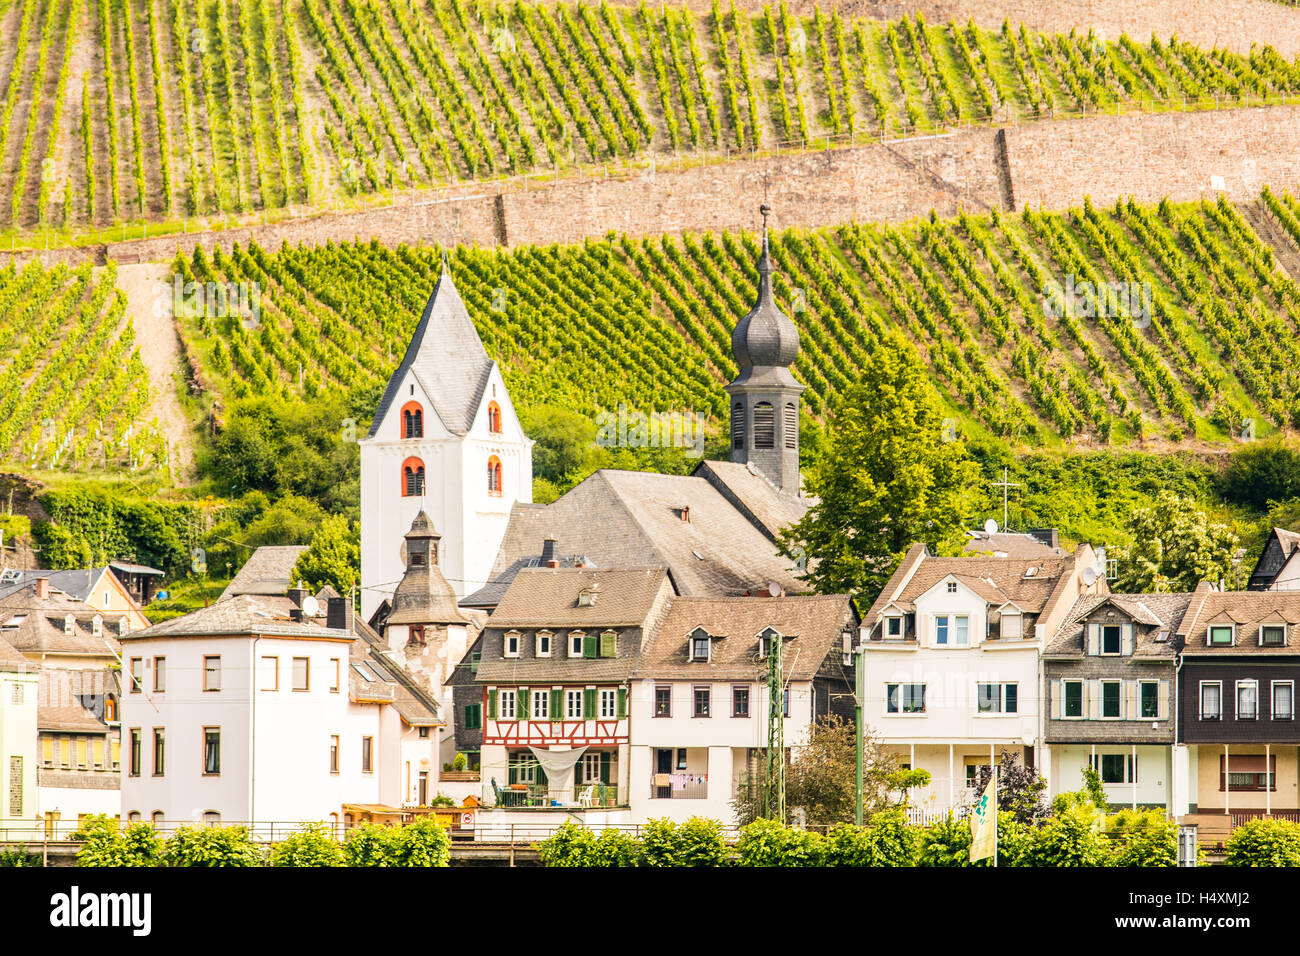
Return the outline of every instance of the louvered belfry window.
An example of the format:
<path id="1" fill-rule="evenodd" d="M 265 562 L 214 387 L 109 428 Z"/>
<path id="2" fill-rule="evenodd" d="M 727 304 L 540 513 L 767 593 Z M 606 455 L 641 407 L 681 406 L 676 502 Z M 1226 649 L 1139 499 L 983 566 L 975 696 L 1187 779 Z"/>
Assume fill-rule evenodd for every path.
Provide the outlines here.
<path id="1" fill-rule="evenodd" d="M 795 403 L 789 402 L 784 407 L 783 419 L 784 445 L 785 449 L 797 449 L 798 415 Z"/>
<path id="2" fill-rule="evenodd" d="M 732 446 L 734 450 L 745 450 L 745 419 L 743 403 L 738 402 L 733 405 L 732 425 Z"/>
<path id="3" fill-rule="evenodd" d="M 774 409 L 771 403 L 761 402 L 754 406 L 754 439 L 753 448 L 758 449 L 771 449 L 775 447 L 775 420 Z"/>

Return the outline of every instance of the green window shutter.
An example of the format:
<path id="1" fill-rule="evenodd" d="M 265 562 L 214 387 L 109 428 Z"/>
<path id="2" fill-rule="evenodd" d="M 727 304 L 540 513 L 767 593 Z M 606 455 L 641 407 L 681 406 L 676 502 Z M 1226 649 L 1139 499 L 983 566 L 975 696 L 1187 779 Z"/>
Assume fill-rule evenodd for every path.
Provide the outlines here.
<path id="1" fill-rule="evenodd" d="M 620 686 L 617 691 L 617 709 L 616 713 L 618 718 L 621 719 L 626 717 L 626 711 L 627 689 Z"/>
<path id="2" fill-rule="evenodd" d="M 559 720 L 563 718 L 564 714 L 563 705 L 563 690 L 553 689 L 551 693 L 550 704 L 550 720 Z"/>
<path id="3" fill-rule="evenodd" d="M 600 780 L 607 785 L 611 783 L 611 754 L 603 751 L 600 755 Z"/>
<path id="4" fill-rule="evenodd" d="M 492 689 L 488 691 L 488 718 L 495 720 L 498 712 L 497 707 L 497 689 Z"/>
<path id="5" fill-rule="evenodd" d="M 589 659 L 597 657 L 597 652 L 598 648 L 596 635 L 584 635 L 583 640 L 583 657 Z"/>
<path id="6" fill-rule="evenodd" d="M 529 700 L 527 688 L 519 688 L 516 693 L 517 697 L 516 719 L 525 720 L 529 718 Z"/>
<path id="7" fill-rule="evenodd" d="M 595 719 L 597 715 L 597 690 L 593 688 L 583 690 L 583 717 L 587 720 Z"/>
<path id="8" fill-rule="evenodd" d="M 617 634 L 614 632 L 605 632 L 600 635 L 600 651 L 599 656 L 603 658 L 615 658 L 617 655 Z"/>
<path id="9" fill-rule="evenodd" d="M 547 785 L 548 779 L 546 774 L 540 763 L 537 763 L 535 771 L 535 780 L 536 784 L 543 786 Z"/>

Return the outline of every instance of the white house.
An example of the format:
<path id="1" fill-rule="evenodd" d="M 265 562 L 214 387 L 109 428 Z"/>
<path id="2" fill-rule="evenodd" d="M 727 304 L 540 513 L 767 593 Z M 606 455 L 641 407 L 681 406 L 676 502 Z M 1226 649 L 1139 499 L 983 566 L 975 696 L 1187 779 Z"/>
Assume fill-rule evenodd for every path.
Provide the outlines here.
<path id="1" fill-rule="evenodd" d="M 854 710 L 852 649 L 859 624 L 850 600 L 846 595 L 805 596 L 717 598 L 678 597 L 646 645 L 633 673 L 629 706 L 631 724 L 629 802 L 633 819 L 708 817 L 734 823 L 736 792 L 761 774 L 771 726 L 769 676 L 772 654 L 780 641 L 782 683 L 780 700 L 783 750 L 788 751 L 805 743 L 814 720 L 833 713 L 851 720 Z"/>
<path id="2" fill-rule="evenodd" d="M 345 599 L 332 598 L 326 618 L 314 617 L 300 590 L 285 597 L 242 595 L 125 637 L 126 681 L 122 699 L 122 813 L 126 820 L 255 822 L 260 826 L 318 820 L 347 825 L 349 814 L 398 810 L 411 796 L 410 765 L 430 767 L 437 759 L 436 706 L 403 680 L 399 668 L 356 636 Z"/>
<path id="3" fill-rule="evenodd" d="M 35 831 L 37 812 L 37 669 L 0 637 L 0 802 L 0 830 L 15 830 L 15 836 L 29 828 Z"/>
<path id="4" fill-rule="evenodd" d="M 1045 641 L 1054 636 L 1080 593 L 1105 592 L 1105 578 L 1097 573 L 1094 551 L 1085 543 L 1070 556 L 1021 559 L 991 557 L 933 558 L 923 544 L 914 544 L 869 611 L 862 625 L 866 690 L 864 706 L 867 724 L 907 767 L 929 770 L 932 785 L 913 795 L 912 803 L 923 812 L 939 813 L 962 805 L 981 765 L 996 761 L 1004 750 L 1015 752 L 1046 777 L 1051 769 L 1039 759 L 1043 714 L 1039 656 Z"/>
<path id="5" fill-rule="evenodd" d="M 407 567 L 402 538 L 419 512 L 427 512 L 449 543 L 440 557 L 443 573 L 459 597 L 478 589 L 488 582 L 514 503 L 532 501 L 532 443 L 523 432 L 499 367 L 487 354 L 445 264 L 403 359 L 387 385 L 367 436 L 361 443 L 361 612 L 368 622 L 392 594 Z"/>

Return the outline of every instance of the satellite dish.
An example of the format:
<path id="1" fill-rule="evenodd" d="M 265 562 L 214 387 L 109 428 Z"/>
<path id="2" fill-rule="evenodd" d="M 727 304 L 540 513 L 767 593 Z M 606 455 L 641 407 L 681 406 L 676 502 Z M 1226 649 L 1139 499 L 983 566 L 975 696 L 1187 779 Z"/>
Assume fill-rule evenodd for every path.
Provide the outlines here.
<path id="1" fill-rule="evenodd" d="M 320 602 L 313 596 L 309 595 L 303 598 L 301 608 L 305 617 L 315 617 L 319 615 L 320 611 Z"/>
<path id="2" fill-rule="evenodd" d="M 768 596 L 774 598 L 782 596 L 783 590 L 779 584 L 775 582 L 769 582 L 766 588 Z"/>
<path id="3" fill-rule="evenodd" d="M 1081 574 L 1081 578 L 1084 584 L 1090 586 L 1096 582 L 1098 575 L 1097 569 L 1091 566 L 1087 566 L 1082 569 Z"/>
<path id="4" fill-rule="evenodd" d="M 995 519 L 989 518 L 984 524 L 984 530 L 986 534 L 991 535 L 998 532 L 998 524 Z"/>

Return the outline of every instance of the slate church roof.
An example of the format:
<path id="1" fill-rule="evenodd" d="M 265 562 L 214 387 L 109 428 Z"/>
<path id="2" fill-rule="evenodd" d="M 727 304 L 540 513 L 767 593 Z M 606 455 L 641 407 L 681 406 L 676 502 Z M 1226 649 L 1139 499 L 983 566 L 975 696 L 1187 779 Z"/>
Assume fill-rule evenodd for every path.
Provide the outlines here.
<path id="1" fill-rule="evenodd" d="M 431 402 L 435 411 L 449 431 L 459 436 L 468 432 L 481 400 L 493 363 L 486 352 L 445 264 L 401 362 L 390 379 L 373 418 L 369 437 L 373 437 L 394 404 L 400 404 L 397 393 L 408 371 L 412 372 Z"/>

